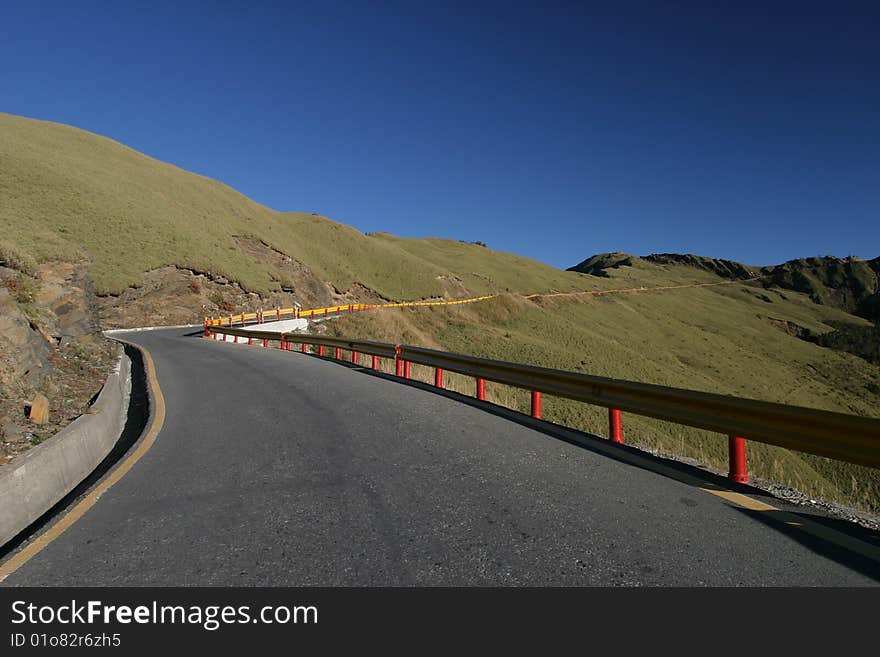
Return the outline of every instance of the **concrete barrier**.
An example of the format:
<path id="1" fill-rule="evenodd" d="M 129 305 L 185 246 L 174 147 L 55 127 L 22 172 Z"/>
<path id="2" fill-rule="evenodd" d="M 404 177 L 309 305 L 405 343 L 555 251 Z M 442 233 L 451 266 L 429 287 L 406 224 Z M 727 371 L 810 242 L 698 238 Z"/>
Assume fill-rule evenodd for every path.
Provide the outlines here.
<path id="1" fill-rule="evenodd" d="M 90 412 L 81 416 L 49 439 L 25 452 L 0 469 L 0 547 L 14 537 L 50 509 L 89 475 L 111 451 L 121 434 L 126 422 L 131 385 L 130 361 L 120 347 L 120 358 L 116 368 L 109 376 Z"/>

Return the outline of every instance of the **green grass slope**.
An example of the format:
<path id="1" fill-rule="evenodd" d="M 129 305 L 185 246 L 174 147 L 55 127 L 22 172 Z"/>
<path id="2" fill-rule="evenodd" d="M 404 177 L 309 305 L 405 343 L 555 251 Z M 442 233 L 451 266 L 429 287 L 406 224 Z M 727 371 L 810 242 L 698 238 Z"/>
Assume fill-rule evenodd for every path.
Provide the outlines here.
<path id="1" fill-rule="evenodd" d="M 510 289 L 521 292 L 541 291 L 550 286 L 574 290 L 579 277 L 522 257 L 483 249 L 482 258 L 473 257 L 476 246 L 454 242 L 400 240 L 384 235 L 370 236 L 324 217 L 303 213 L 278 213 L 255 202 L 223 184 L 164 163 L 103 137 L 64 125 L 0 113 L 0 247 L 8 260 L 31 261 L 90 259 L 97 293 L 115 293 L 140 284 L 142 273 L 168 264 L 223 276 L 263 295 L 279 288 L 280 273 L 244 252 L 235 240 L 237 236 L 254 237 L 306 265 L 316 276 L 344 292 L 357 282 L 390 299 L 406 299 L 472 291 L 478 293 Z"/>

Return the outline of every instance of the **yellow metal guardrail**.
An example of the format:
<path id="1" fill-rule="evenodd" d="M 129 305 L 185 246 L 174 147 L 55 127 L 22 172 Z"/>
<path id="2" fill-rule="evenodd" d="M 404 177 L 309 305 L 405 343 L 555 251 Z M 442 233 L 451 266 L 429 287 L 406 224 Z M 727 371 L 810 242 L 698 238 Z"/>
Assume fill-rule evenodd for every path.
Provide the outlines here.
<path id="1" fill-rule="evenodd" d="M 293 318 L 319 318 L 348 313 L 387 308 L 416 307 L 458 305 L 482 301 L 498 297 L 495 295 L 483 295 L 485 296 L 454 300 L 418 301 L 376 304 L 349 304 L 311 309 L 287 308 L 279 308 L 257 312 L 243 313 L 221 317 L 206 317 L 204 321 L 205 327 L 224 326 L 244 326 L 250 323 L 261 323 Z"/>
<path id="2" fill-rule="evenodd" d="M 261 341 L 264 346 L 276 341 L 282 349 L 291 350 L 292 343 L 300 344 L 303 352 L 309 352 L 309 345 L 316 345 L 320 356 L 326 347 L 333 348 L 338 359 L 341 350 L 352 352 L 352 362 L 357 362 L 359 354 L 373 355 L 372 367 L 376 369 L 379 357 L 394 359 L 396 375 L 408 378 L 410 362 L 435 368 L 435 385 L 442 388 L 444 370 L 476 377 L 476 397 L 485 399 L 485 380 L 532 391 L 532 416 L 541 418 L 541 394 L 548 394 L 609 408 L 610 439 L 622 443 L 620 415 L 622 411 L 725 434 L 729 439 L 731 480 L 748 482 L 745 458 L 745 439 L 751 440 L 870 467 L 880 468 L 880 420 L 833 412 L 663 386 L 614 379 L 451 353 L 413 346 L 291 333 L 257 331 L 238 328 L 217 327 L 209 330 L 210 337 L 222 335 Z"/>

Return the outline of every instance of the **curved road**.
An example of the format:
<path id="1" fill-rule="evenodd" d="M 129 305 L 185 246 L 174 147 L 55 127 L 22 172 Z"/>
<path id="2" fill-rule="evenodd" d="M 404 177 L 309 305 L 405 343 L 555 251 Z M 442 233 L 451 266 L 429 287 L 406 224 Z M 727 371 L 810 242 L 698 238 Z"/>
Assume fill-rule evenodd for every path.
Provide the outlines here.
<path id="1" fill-rule="evenodd" d="M 186 336 L 182 329 L 125 334 L 121 337 L 146 347 L 152 353 L 167 409 L 165 424 L 154 445 L 85 515 L 6 580 L 5 585 L 853 585 L 877 584 L 876 535 L 863 532 L 854 552 L 846 547 L 851 538 L 799 514 L 750 510 L 700 489 L 718 484 L 687 468 L 674 469 L 651 457 L 586 438 L 586 447 L 562 440 L 530 420 L 519 421 L 414 385 L 403 385 L 360 368 L 273 349 L 239 347 Z M 820 536 L 802 530 L 802 524 L 818 527 Z"/>

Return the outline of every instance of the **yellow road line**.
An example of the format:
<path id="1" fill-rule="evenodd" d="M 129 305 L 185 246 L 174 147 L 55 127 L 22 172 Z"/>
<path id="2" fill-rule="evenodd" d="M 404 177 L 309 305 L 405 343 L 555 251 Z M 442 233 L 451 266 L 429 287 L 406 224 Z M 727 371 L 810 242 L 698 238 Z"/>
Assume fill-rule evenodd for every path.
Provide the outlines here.
<path id="1" fill-rule="evenodd" d="M 772 513 L 773 520 L 795 528 L 799 531 L 842 547 L 852 552 L 876 562 L 880 562 L 880 547 L 858 539 L 820 523 L 762 502 L 742 494 L 727 490 L 698 487 L 700 490 L 722 498 L 731 503 L 746 509 L 754 511 Z"/>
<path id="2" fill-rule="evenodd" d="M 780 511 L 780 509 L 751 498 L 745 495 L 731 491 L 706 488 L 702 487 L 697 487 L 703 491 L 722 498 L 732 503 L 750 510 L 759 511 Z"/>
<path id="3" fill-rule="evenodd" d="M 156 377 L 155 366 L 151 356 L 145 348 L 140 348 L 144 358 L 148 383 L 152 394 L 155 410 L 152 421 L 145 435 L 135 450 L 91 491 L 52 525 L 47 530 L 0 566 L 0 583 L 46 547 L 83 516 L 98 500 L 102 495 L 131 470 L 134 465 L 149 451 L 163 426 L 165 417 L 165 402 Z"/>

